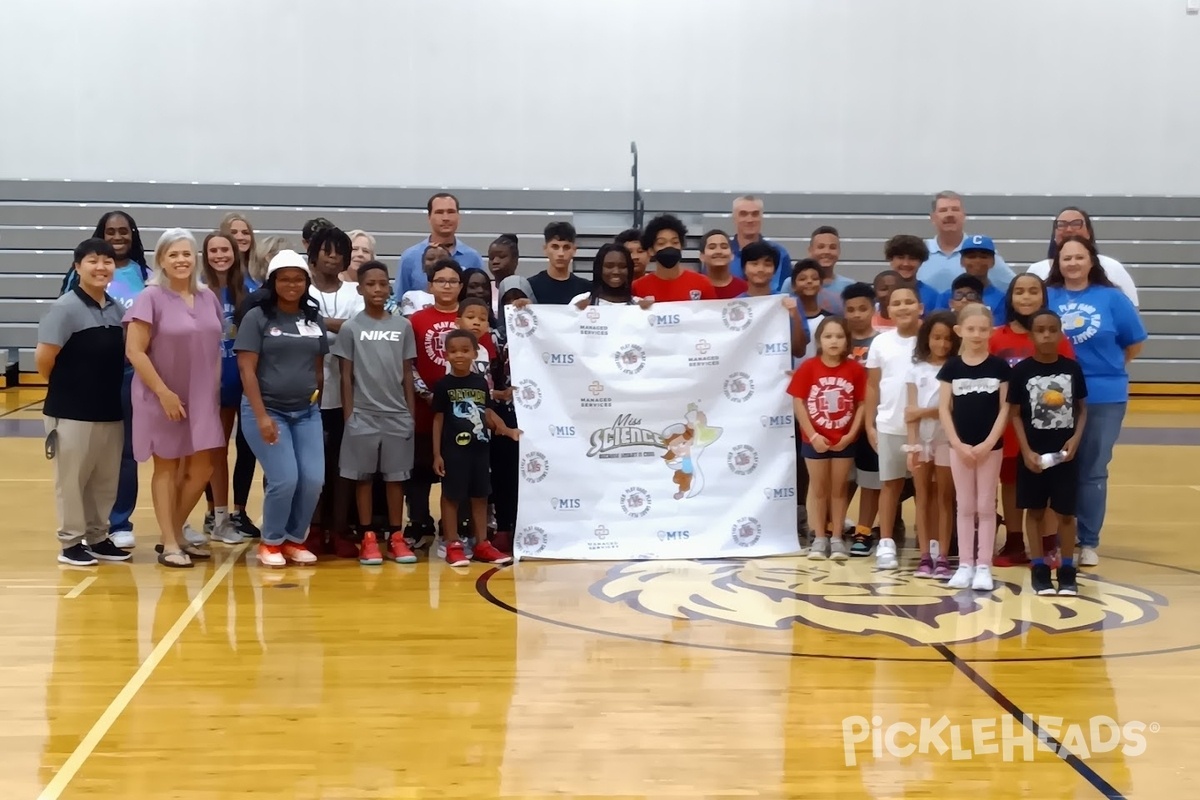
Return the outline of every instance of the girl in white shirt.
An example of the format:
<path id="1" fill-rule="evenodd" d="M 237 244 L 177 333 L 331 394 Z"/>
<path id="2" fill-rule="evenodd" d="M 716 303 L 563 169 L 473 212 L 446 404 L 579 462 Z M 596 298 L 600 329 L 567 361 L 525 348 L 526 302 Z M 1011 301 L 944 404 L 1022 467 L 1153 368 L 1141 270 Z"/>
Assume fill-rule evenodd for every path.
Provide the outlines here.
<path id="1" fill-rule="evenodd" d="M 1044 281 L 1048 278 L 1052 263 L 1059 247 L 1066 236 L 1072 235 L 1085 237 L 1095 243 L 1094 229 L 1090 216 L 1084 211 L 1076 207 L 1066 207 L 1056 217 L 1049 249 L 1049 258 L 1031 265 L 1027 272 L 1038 276 Z M 1109 280 L 1127 296 L 1135 307 L 1139 306 L 1138 291 L 1130 274 L 1121 262 L 1100 254 L 1099 265 Z"/>
<path id="2" fill-rule="evenodd" d="M 957 320 L 952 312 L 935 312 L 924 321 L 918 333 L 907 381 L 907 403 L 905 418 L 907 429 L 907 466 L 914 479 L 917 528 L 921 559 L 913 577 L 949 579 L 952 575 L 947 557 L 954 514 L 954 491 L 948 439 L 939 419 L 940 386 L 938 372 L 949 357 L 958 351 L 960 343 L 954 329 Z M 931 556 L 930 542 L 935 538 L 940 546 L 936 563 Z"/>
<path id="3" fill-rule="evenodd" d="M 593 262 L 593 287 L 591 292 L 578 295 L 572 299 L 570 304 L 582 311 L 593 305 L 625 305 L 638 304 L 648 308 L 647 302 L 633 296 L 632 291 L 634 264 L 631 254 L 621 245 L 606 243 L 599 248 Z"/>

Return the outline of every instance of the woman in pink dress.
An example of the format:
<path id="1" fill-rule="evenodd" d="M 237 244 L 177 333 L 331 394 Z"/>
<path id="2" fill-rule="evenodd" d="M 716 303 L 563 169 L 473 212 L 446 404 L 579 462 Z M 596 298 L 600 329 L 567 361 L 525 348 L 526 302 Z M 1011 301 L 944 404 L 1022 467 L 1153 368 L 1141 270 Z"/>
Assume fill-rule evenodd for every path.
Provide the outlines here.
<path id="1" fill-rule="evenodd" d="M 132 390 L 134 459 L 141 462 L 153 459 L 152 495 L 155 514 L 161 533 L 159 563 L 171 568 L 193 567 L 192 560 L 212 557 L 204 548 L 186 542 L 182 527 L 199 500 L 212 473 L 214 455 L 224 449 L 224 435 L 219 414 L 219 385 L 224 314 L 214 293 L 200 288 L 195 238 L 184 229 L 165 230 L 156 247 L 154 273 L 125 315 L 127 356 L 135 371 Z"/>

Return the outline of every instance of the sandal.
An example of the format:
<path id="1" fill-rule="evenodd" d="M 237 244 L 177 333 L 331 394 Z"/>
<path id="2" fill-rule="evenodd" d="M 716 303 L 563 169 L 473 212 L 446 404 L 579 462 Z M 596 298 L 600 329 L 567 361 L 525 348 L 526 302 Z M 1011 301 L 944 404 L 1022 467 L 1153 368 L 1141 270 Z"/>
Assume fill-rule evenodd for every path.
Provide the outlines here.
<path id="1" fill-rule="evenodd" d="M 187 553 L 181 550 L 165 552 L 161 551 L 163 546 L 159 545 L 155 548 L 160 552 L 157 558 L 159 564 L 171 568 L 192 568 L 195 566 Z"/>
<path id="2" fill-rule="evenodd" d="M 198 560 L 204 560 L 211 559 L 212 556 L 210 552 L 196 548 L 194 545 L 186 544 L 181 546 L 179 551 L 193 559 Z M 155 544 L 155 552 L 161 555 L 164 555 L 164 549 L 162 544 Z"/>

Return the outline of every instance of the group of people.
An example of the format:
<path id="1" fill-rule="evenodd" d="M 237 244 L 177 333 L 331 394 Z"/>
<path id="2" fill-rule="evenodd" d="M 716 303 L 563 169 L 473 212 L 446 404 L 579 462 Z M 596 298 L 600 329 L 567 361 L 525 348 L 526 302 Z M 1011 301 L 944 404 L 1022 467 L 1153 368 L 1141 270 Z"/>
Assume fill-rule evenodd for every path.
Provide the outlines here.
<path id="1" fill-rule="evenodd" d="M 762 234 L 763 202 L 749 195 L 734 202 L 734 235 L 714 229 L 701 236 L 699 269 L 684 264 L 687 226 L 666 213 L 598 248 L 589 280 L 575 274 L 576 232 L 569 222 L 551 222 L 544 230 L 546 269 L 527 279 L 519 275 L 520 240 L 506 233 L 483 256 L 458 237 L 459 201 L 440 191 L 426 205 L 431 235 L 403 252 L 394 279 L 366 231 L 344 232 L 322 217 L 305 224 L 299 253 L 278 237 L 259 242 L 247 218 L 231 213 L 199 245 L 188 230 L 167 230 L 147 260 L 136 224 L 126 212 L 111 212 L 77 249 L 64 289 L 39 326 L 38 369 L 49 381 L 45 410 L 47 456 L 55 461 L 62 562 L 80 565 L 129 558 L 139 461 L 153 460 L 151 489 L 159 531 L 158 562 L 170 568 L 211 557 L 210 544 L 260 539 L 257 556 L 264 565 L 312 564 L 326 550 L 368 564 L 413 562 L 425 546 L 452 565 L 509 562 L 516 517 L 519 436 L 504 323 L 507 304 L 640 304 L 782 295 L 791 315 L 799 478 L 812 537 L 810 558 L 875 555 L 881 569 L 897 567 L 896 532 L 902 498 L 915 496 L 921 557 L 916 576 L 948 578 L 951 586 L 990 590 L 999 483 L 1007 538 L 995 563 L 1032 563 L 1035 588 L 1048 590 L 1051 563 L 1058 567 L 1059 592 L 1073 593 L 1076 535 L 1081 566 L 1095 565 L 1104 512 L 1107 469 L 1129 394 L 1126 367 L 1146 338 L 1136 311 L 1136 290 L 1121 264 L 1099 256 L 1087 213 L 1068 208 L 1055 220 L 1048 261 L 1014 277 L 988 237 L 963 234 L 961 198 L 947 191 L 933 201 L 937 237 L 894 236 L 885 246 L 886 268 L 868 285 L 837 275 L 841 237 L 828 225 L 813 231 L 806 258 L 797 260 Z M 245 511 L 256 463 L 262 465 L 265 487 L 261 531 Z M 841 525 L 856 490 L 860 511 L 847 545 Z M 202 532 L 187 520 L 204 495 L 209 505 Z M 441 482 L 440 520 L 435 523 L 429 493 Z M 948 569 L 955 524 L 960 568 Z M 236 442 L 231 499 L 228 444 Z"/>

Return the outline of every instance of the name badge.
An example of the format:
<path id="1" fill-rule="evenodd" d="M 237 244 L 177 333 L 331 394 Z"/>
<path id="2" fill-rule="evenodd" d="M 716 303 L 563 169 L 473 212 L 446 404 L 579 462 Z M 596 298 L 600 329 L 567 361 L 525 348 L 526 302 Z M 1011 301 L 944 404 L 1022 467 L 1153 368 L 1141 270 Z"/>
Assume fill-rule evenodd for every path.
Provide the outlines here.
<path id="1" fill-rule="evenodd" d="M 300 336 L 308 338 L 321 337 L 321 331 L 319 327 L 313 323 L 306 320 L 297 323 L 297 331 Z"/>

